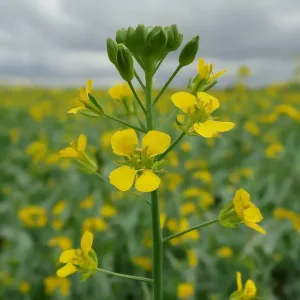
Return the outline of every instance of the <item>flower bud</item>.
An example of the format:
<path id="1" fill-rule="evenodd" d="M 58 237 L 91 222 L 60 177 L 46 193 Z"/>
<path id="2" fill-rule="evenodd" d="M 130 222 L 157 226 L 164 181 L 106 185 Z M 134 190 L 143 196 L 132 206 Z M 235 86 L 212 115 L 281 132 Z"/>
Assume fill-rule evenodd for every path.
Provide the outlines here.
<path id="1" fill-rule="evenodd" d="M 139 24 L 136 28 L 134 32 L 131 37 L 130 44 L 130 45 L 132 48 L 132 50 L 139 52 L 143 52 L 146 46 L 147 31 L 144 24 Z"/>
<path id="2" fill-rule="evenodd" d="M 115 65 L 116 65 L 117 60 L 116 56 L 117 50 L 118 47 L 116 42 L 115 42 L 110 38 L 108 38 L 107 41 L 107 54 L 110 61 Z"/>
<path id="3" fill-rule="evenodd" d="M 134 76 L 134 72 L 133 59 L 131 54 L 127 47 L 123 44 L 119 44 L 121 45 L 118 45 L 117 55 L 116 56 L 117 62 L 116 66 L 122 78 L 127 82 L 132 80 Z"/>
<path id="4" fill-rule="evenodd" d="M 171 25 L 170 27 L 166 27 L 167 43 L 166 47 L 168 51 L 173 51 L 177 50 L 180 46 L 182 42 L 183 38 L 183 34 L 179 33 L 177 26 L 178 25 Z"/>
<path id="5" fill-rule="evenodd" d="M 118 30 L 116 34 L 116 42 L 119 44 L 123 43 L 124 45 L 125 43 L 127 31 L 127 29 L 123 28 L 119 30 Z"/>
<path id="6" fill-rule="evenodd" d="M 155 26 L 148 35 L 147 38 L 147 43 L 149 51 L 149 54 L 154 54 L 152 53 L 160 54 L 164 49 L 166 45 L 167 41 L 167 37 L 164 32 L 161 26 Z"/>
<path id="7" fill-rule="evenodd" d="M 179 63 L 181 67 L 191 64 L 194 60 L 198 51 L 199 45 L 199 36 L 197 35 L 186 44 L 181 51 L 180 55 L 179 56 Z"/>
<path id="8" fill-rule="evenodd" d="M 218 216 L 219 223 L 223 226 L 225 227 L 234 228 L 238 228 L 236 227 L 244 221 L 239 217 L 234 208 L 234 205 L 232 200 L 231 202 L 224 206 L 221 210 Z"/>

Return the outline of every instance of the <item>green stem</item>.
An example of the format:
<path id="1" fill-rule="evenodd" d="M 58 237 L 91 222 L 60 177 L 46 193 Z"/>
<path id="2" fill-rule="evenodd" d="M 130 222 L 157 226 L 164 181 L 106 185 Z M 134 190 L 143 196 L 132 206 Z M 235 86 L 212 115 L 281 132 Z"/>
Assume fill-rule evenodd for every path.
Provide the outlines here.
<path id="1" fill-rule="evenodd" d="M 153 280 L 149 278 L 134 276 L 114 272 L 99 268 L 97 268 L 97 270 L 103 273 L 119 277 L 128 279 L 140 281 L 144 282 L 153 283 Z"/>
<path id="2" fill-rule="evenodd" d="M 151 191 L 152 215 L 152 224 L 153 246 L 153 284 L 154 282 L 153 289 L 153 300 L 162 300 L 162 271 L 163 256 L 162 258 L 163 245 L 162 236 L 160 226 L 160 216 L 159 207 L 158 194 L 157 190 L 152 192 Z"/>
<path id="3" fill-rule="evenodd" d="M 143 90 L 145 89 L 145 85 L 144 84 L 135 70 L 134 71 L 134 75 L 139 83 Z"/>
<path id="4" fill-rule="evenodd" d="M 134 129 L 138 131 L 146 133 L 147 132 L 146 130 L 136 126 L 128 123 L 118 118 L 105 114 L 103 115 L 109 119 L 113 120 L 126 126 Z"/>
<path id="5" fill-rule="evenodd" d="M 161 59 L 157 65 L 155 69 L 154 75 L 155 74 L 164 60 L 168 54 L 167 52 Z"/>
<path id="6" fill-rule="evenodd" d="M 130 81 L 128 81 L 128 84 L 133 94 L 141 108 L 146 115 L 146 110 L 143 104 L 138 96 L 134 87 Z"/>
<path id="7" fill-rule="evenodd" d="M 153 113 L 152 94 L 152 71 L 150 67 L 149 70 L 145 71 L 146 88 L 145 92 L 146 100 L 146 108 L 147 114 L 146 112 L 147 126 L 147 130 L 149 131 L 153 129 Z"/>
<path id="8" fill-rule="evenodd" d="M 209 84 L 209 85 L 204 88 L 202 92 L 205 92 L 212 88 L 213 86 L 217 84 L 217 81 L 213 81 L 213 82 Z"/>
<path id="9" fill-rule="evenodd" d="M 183 67 L 179 65 L 171 76 L 165 84 L 159 93 L 156 97 L 153 102 L 153 105 L 157 105 L 156 104 L 160 98 L 161 96 L 167 88 L 177 74 L 180 70 Z"/>
<path id="10" fill-rule="evenodd" d="M 163 243 L 165 243 L 173 239 L 183 235 L 191 231 L 198 229 L 202 227 L 204 227 L 217 222 L 220 220 L 216 219 L 214 220 L 203 223 L 199 225 L 197 225 L 186 230 L 169 236 L 163 240 Z"/>
<path id="11" fill-rule="evenodd" d="M 185 132 L 182 132 L 175 141 L 171 144 L 167 150 L 158 157 L 158 160 L 162 160 L 175 146 L 179 143 L 186 134 Z"/>

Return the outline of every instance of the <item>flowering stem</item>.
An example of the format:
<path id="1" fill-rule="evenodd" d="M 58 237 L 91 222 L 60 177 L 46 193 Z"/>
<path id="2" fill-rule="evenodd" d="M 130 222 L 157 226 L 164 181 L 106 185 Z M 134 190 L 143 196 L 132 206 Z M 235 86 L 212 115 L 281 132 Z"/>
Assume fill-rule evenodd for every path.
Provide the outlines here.
<path id="1" fill-rule="evenodd" d="M 215 85 L 217 84 L 217 81 L 214 81 L 211 83 L 203 89 L 203 92 L 205 92 L 210 89 Z"/>
<path id="2" fill-rule="evenodd" d="M 151 191 L 152 217 L 152 224 L 153 246 L 153 276 L 154 280 L 153 293 L 153 300 L 162 300 L 162 268 L 163 256 L 162 258 L 163 245 L 162 236 L 160 226 L 160 216 L 159 207 L 158 194 L 157 190 L 152 192 Z"/>
<path id="3" fill-rule="evenodd" d="M 134 71 L 134 75 L 139 83 L 143 90 L 145 89 L 145 85 L 144 84 L 135 70 Z"/>
<path id="4" fill-rule="evenodd" d="M 110 119 L 122 124 L 126 126 L 134 129 L 138 131 L 146 133 L 147 131 L 144 129 L 128 123 L 118 118 L 104 114 L 104 116 Z"/>
<path id="5" fill-rule="evenodd" d="M 169 236 L 163 240 L 163 243 L 165 243 L 173 239 L 183 235 L 191 231 L 198 229 L 202 227 L 204 227 L 217 222 L 220 220 L 216 219 L 214 220 L 203 223 L 199 225 L 197 225 L 186 230 Z"/>
<path id="6" fill-rule="evenodd" d="M 165 84 L 154 100 L 153 103 L 153 105 L 157 105 L 156 104 L 160 98 L 161 96 L 169 85 L 180 70 L 183 67 L 179 65 L 171 76 Z"/>
<path id="7" fill-rule="evenodd" d="M 153 283 L 153 280 L 149 278 L 134 276 L 114 272 L 99 268 L 97 268 L 97 270 L 103 273 L 111 275 L 128 279 L 140 281 L 144 282 Z"/>
<path id="8" fill-rule="evenodd" d="M 146 87 L 145 91 L 146 101 L 146 111 L 147 111 L 146 115 L 147 121 L 147 130 L 149 131 L 153 129 L 153 113 L 152 94 L 152 72 L 150 67 L 149 69 L 151 70 L 146 70 L 145 73 Z"/>
<path id="9" fill-rule="evenodd" d="M 167 150 L 158 157 L 158 160 L 162 160 L 175 146 L 179 143 L 186 134 L 185 132 L 182 132 L 175 141 L 171 144 Z"/>
<path id="10" fill-rule="evenodd" d="M 138 96 L 134 87 L 130 81 L 128 81 L 128 84 L 132 92 L 141 108 L 146 115 L 146 110 L 143 104 Z"/>

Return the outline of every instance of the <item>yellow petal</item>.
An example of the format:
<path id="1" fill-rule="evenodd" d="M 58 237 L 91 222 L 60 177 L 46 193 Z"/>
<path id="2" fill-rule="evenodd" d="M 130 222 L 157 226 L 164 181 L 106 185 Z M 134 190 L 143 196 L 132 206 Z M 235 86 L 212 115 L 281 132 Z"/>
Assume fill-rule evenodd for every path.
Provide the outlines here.
<path id="1" fill-rule="evenodd" d="M 60 157 L 65 158 L 75 158 L 79 157 L 79 153 L 73 148 L 71 147 L 67 147 L 59 151 L 59 153 Z"/>
<path id="2" fill-rule="evenodd" d="M 197 133 L 201 136 L 205 137 L 206 138 L 210 138 L 216 136 L 217 132 L 210 126 L 204 123 L 195 123 L 193 127 L 196 132 Z"/>
<path id="3" fill-rule="evenodd" d="M 79 152 L 84 152 L 86 148 L 87 144 L 87 139 L 85 135 L 81 134 L 78 139 L 77 146 L 77 148 Z"/>
<path id="4" fill-rule="evenodd" d="M 123 166 L 119 168 L 114 170 L 110 173 L 109 180 L 110 178 L 110 183 L 122 191 L 127 191 L 132 187 L 136 173 L 137 173 L 137 171 L 127 166 Z"/>
<path id="5" fill-rule="evenodd" d="M 218 78 L 224 74 L 227 70 L 225 69 L 220 71 L 219 71 L 214 74 L 215 75 L 210 76 L 210 81 L 212 81 Z"/>
<path id="6" fill-rule="evenodd" d="M 204 106 L 206 111 L 210 114 L 211 113 L 217 109 L 219 108 L 219 103 L 218 99 L 207 93 L 203 92 L 199 92 L 198 94 L 197 92 L 197 97 L 199 101 L 200 104 Z"/>
<path id="7" fill-rule="evenodd" d="M 90 78 L 88 81 L 87 79 L 86 88 L 86 94 L 90 94 L 92 91 L 92 81 Z"/>
<path id="8" fill-rule="evenodd" d="M 81 248 L 86 256 L 91 249 L 92 249 L 93 239 L 93 234 L 91 232 L 87 231 L 85 231 L 81 239 Z"/>
<path id="9" fill-rule="evenodd" d="M 253 205 L 253 207 L 247 208 L 243 213 L 245 222 L 252 222 L 256 223 L 261 221 L 263 218 L 263 217 L 259 209 Z"/>
<path id="10" fill-rule="evenodd" d="M 152 157 L 158 155 L 165 152 L 168 148 L 170 146 L 171 140 L 170 136 L 167 134 L 163 132 L 152 130 L 147 133 L 144 137 L 142 143 L 143 148 L 147 147 L 147 152 L 151 158 Z"/>
<path id="11" fill-rule="evenodd" d="M 131 156 L 133 153 L 135 149 L 138 144 L 138 140 L 136 132 L 132 129 L 125 129 L 127 130 L 118 131 L 112 136 L 111 141 L 112 148 L 114 153 L 118 155 L 127 156 Z"/>
<path id="12" fill-rule="evenodd" d="M 185 92 L 179 92 L 172 95 L 171 98 L 175 106 L 176 106 L 182 110 L 183 112 L 187 113 L 191 110 L 192 110 L 195 104 L 196 104 L 196 100 L 194 96 L 192 94 Z"/>
<path id="13" fill-rule="evenodd" d="M 217 132 L 226 132 L 234 128 L 235 124 L 231 122 L 225 122 L 210 120 L 208 120 L 204 123 L 206 124 L 211 127 L 212 127 L 213 130 Z"/>
<path id="14" fill-rule="evenodd" d="M 259 232 L 260 233 L 265 235 L 266 234 L 266 230 L 257 224 L 255 223 L 249 222 L 245 222 L 245 225 Z"/>
<path id="15" fill-rule="evenodd" d="M 59 261 L 63 263 L 67 263 L 71 261 L 75 255 L 76 252 L 75 249 L 69 249 L 64 251 L 63 251 L 61 255 L 60 256 Z"/>
<path id="16" fill-rule="evenodd" d="M 238 292 L 239 290 L 239 292 L 243 290 L 242 280 L 241 273 L 242 272 L 236 272 L 237 289 Z"/>
<path id="17" fill-rule="evenodd" d="M 159 186 L 161 182 L 160 178 L 150 170 L 146 170 L 141 174 L 143 175 L 139 176 L 136 182 L 135 187 L 138 191 L 143 192 L 151 192 L 157 189 Z"/>
<path id="18" fill-rule="evenodd" d="M 80 91 L 79 95 L 79 99 L 77 99 L 87 104 L 89 101 L 87 94 L 87 92 L 85 88 L 81 88 Z"/>
<path id="19" fill-rule="evenodd" d="M 65 267 L 60 268 L 57 272 L 57 276 L 60 277 L 65 277 L 70 275 L 78 271 L 78 270 L 73 264 L 69 263 L 64 266 Z"/>
<path id="20" fill-rule="evenodd" d="M 251 202 L 250 199 L 250 194 L 246 191 L 244 189 L 240 189 L 236 191 L 233 201 L 234 206 L 235 210 L 240 217 L 243 217 L 243 212 L 245 208 L 248 208 Z"/>
<path id="21" fill-rule="evenodd" d="M 73 108 L 66 113 L 70 114 L 74 114 L 74 115 L 78 113 L 79 111 L 87 109 L 83 106 L 78 106 L 80 107 Z"/>
<path id="22" fill-rule="evenodd" d="M 245 286 L 244 292 L 247 296 L 254 297 L 256 296 L 256 292 L 257 292 L 256 286 L 254 282 L 255 281 L 249 280 L 247 280 Z"/>
<path id="23" fill-rule="evenodd" d="M 201 77 L 205 77 L 205 65 L 206 67 L 205 62 L 203 58 L 199 58 L 198 63 L 198 72 Z"/>

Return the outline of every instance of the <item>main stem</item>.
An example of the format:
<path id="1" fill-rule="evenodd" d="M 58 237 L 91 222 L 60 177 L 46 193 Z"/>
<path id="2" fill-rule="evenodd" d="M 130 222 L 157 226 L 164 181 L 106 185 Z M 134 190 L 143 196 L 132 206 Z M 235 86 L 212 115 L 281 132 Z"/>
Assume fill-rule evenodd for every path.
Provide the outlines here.
<path id="1" fill-rule="evenodd" d="M 162 256 L 163 244 L 162 235 L 160 225 L 160 212 L 159 208 L 158 193 L 156 189 L 155 191 L 151 192 L 152 223 L 152 238 L 153 260 L 153 300 L 162 300 L 162 264 L 163 260 Z M 145 73 L 146 88 L 145 91 L 146 100 L 147 120 L 147 131 L 153 130 L 153 115 L 152 90 L 152 79 L 153 71 L 150 67 Z"/>

